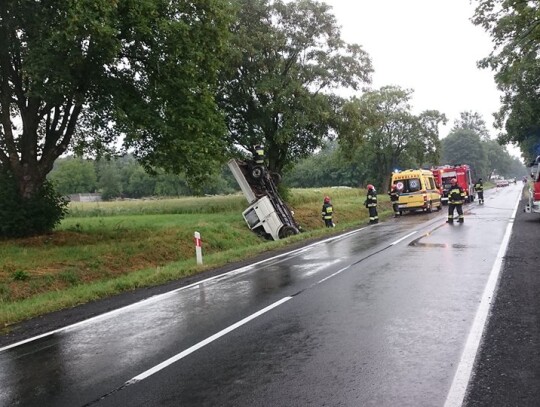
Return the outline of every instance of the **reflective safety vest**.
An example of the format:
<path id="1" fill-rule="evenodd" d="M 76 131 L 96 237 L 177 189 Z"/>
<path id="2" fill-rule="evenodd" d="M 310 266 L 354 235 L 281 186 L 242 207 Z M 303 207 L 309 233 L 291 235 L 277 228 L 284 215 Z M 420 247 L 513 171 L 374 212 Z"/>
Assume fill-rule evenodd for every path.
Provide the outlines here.
<path id="1" fill-rule="evenodd" d="M 328 203 L 324 203 L 322 209 L 322 218 L 325 220 L 331 220 L 332 218 L 333 212 L 333 208 L 332 204 Z"/>
<path id="2" fill-rule="evenodd" d="M 264 164 L 264 151 L 263 147 L 259 146 L 256 146 L 255 149 L 254 159 L 255 163 L 260 165 L 263 164 Z"/>
<path id="3" fill-rule="evenodd" d="M 456 185 L 451 187 L 448 193 L 449 203 L 455 205 L 459 205 L 464 203 L 466 196 L 464 190 L 458 185 Z"/>
<path id="4" fill-rule="evenodd" d="M 399 193 L 397 189 L 394 189 L 389 192 L 390 200 L 393 202 L 395 202 L 399 200 Z"/>
<path id="5" fill-rule="evenodd" d="M 476 183 L 474 186 L 475 191 L 480 192 L 484 191 L 483 190 L 483 184 L 481 183 Z"/>
<path id="6" fill-rule="evenodd" d="M 365 206 L 368 208 L 377 206 L 377 196 L 375 191 L 373 190 L 369 190 L 367 196 Z"/>

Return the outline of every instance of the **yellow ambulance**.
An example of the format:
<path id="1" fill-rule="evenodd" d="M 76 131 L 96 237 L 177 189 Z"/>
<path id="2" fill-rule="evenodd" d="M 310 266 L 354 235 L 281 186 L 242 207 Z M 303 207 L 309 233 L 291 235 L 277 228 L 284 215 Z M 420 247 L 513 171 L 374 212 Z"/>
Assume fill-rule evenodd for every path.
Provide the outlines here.
<path id="1" fill-rule="evenodd" d="M 411 211 L 422 210 L 426 212 L 431 212 L 436 207 L 438 211 L 442 209 L 442 205 L 440 192 L 437 187 L 432 171 L 420 169 L 418 170 L 407 170 L 392 173 L 390 189 L 395 184 L 399 192 L 398 209 L 401 215 L 405 211 Z"/>

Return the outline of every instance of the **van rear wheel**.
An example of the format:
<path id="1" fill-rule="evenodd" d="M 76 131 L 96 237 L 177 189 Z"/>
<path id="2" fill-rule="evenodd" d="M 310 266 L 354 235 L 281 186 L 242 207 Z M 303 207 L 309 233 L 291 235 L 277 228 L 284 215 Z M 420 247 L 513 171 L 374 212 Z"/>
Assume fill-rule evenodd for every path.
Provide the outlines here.
<path id="1" fill-rule="evenodd" d="M 432 204 L 431 200 L 428 204 L 428 206 L 426 208 L 426 212 L 428 213 L 432 213 Z"/>
<path id="2" fill-rule="evenodd" d="M 256 166 L 252 168 L 251 173 L 252 177 L 255 179 L 259 179 L 263 176 L 264 170 L 262 166 Z"/>

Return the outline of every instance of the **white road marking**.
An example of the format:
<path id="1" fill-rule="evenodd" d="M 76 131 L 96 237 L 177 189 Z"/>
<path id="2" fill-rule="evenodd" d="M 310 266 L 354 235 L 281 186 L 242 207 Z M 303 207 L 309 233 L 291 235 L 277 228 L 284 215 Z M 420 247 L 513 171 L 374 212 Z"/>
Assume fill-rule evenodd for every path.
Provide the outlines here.
<path id="1" fill-rule="evenodd" d="M 149 377 L 179 360 L 198 350 L 225 335 L 267 312 L 292 299 L 292 297 L 288 296 L 243 319 L 240 321 L 224 329 L 202 341 L 170 358 L 146 371 L 134 377 L 125 383 L 126 386 L 139 382 Z"/>
<path id="2" fill-rule="evenodd" d="M 391 246 L 395 245 L 411 236 L 417 233 L 417 231 L 413 231 L 407 235 L 397 240 L 390 244 L 390 246 Z"/>
<path id="3" fill-rule="evenodd" d="M 300 253 L 318 245 L 343 238 L 359 232 L 367 228 L 365 227 L 353 231 L 338 235 L 319 241 L 298 249 L 268 258 L 241 268 L 237 269 L 190 284 L 164 293 L 155 295 L 132 304 L 113 310 L 91 318 L 54 330 L 26 339 L 4 347 L 0 348 L 0 353 L 10 349 L 57 333 L 69 331 L 85 325 L 97 322 L 109 318 L 138 307 L 145 306 L 152 303 L 160 301 L 181 291 L 218 279 L 223 279 L 238 274 L 244 273 L 252 269 L 257 265 L 277 259 L 284 256 L 288 256 Z"/>
<path id="4" fill-rule="evenodd" d="M 350 268 L 350 265 L 349 265 L 326 277 L 318 281 L 315 285 L 321 284 L 322 283 L 328 280 L 333 277 L 337 276 L 338 275 L 349 268 Z"/>
<path id="5" fill-rule="evenodd" d="M 503 239 L 486 285 L 470 331 L 458 366 L 450 389 L 445 402 L 445 407 L 458 407 L 462 406 L 466 393 L 467 387 L 471 377 L 472 371 L 491 305 L 498 283 L 504 256 L 506 252 L 510 238 L 514 219 L 521 199 L 520 195 L 510 218 L 511 220 L 507 226 Z"/>

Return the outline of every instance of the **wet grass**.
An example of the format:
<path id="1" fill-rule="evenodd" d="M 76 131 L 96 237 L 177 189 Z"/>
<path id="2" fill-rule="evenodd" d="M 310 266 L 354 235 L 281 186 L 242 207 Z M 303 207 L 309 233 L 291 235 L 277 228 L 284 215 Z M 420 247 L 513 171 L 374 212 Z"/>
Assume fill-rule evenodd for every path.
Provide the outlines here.
<path id="1" fill-rule="evenodd" d="M 72 203 L 70 213 L 57 230 L 51 234 L 32 238 L 0 241 L 0 327 L 8 328 L 10 324 L 65 308 L 117 294 L 124 291 L 161 284 L 240 260 L 302 240 L 319 237 L 353 228 L 366 222 L 367 210 L 363 207 L 364 191 L 345 189 L 332 189 L 292 190 L 289 201 L 297 221 L 303 229 L 303 233 L 277 242 L 263 240 L 249 231 L 240 213 L 248 206 L 242 195 L 233 196 L 101 203 Z M 330 195 L 334 204 L 336 228 L 330 230 L 325 228 L 320 216 L 323 195 Z M 194 231 L 200 232 L 203 240 L 204 266 L 196 265 L 193 238 Z M 388 197 L 381 193 L 379 214 L 383 217 L 389 213 Z"/>

